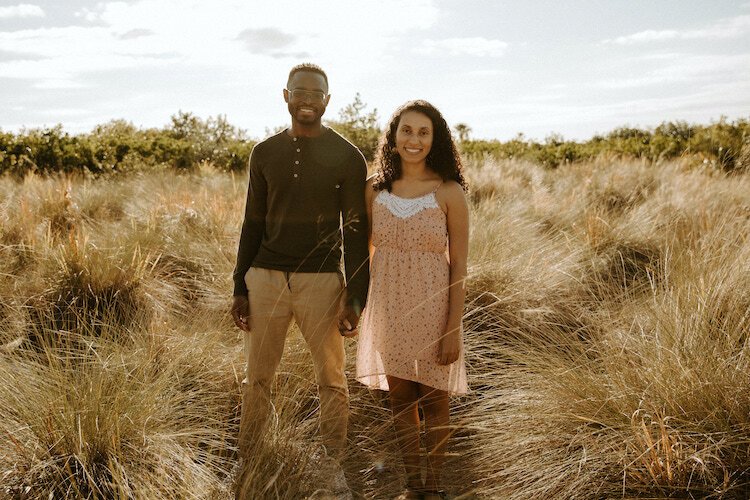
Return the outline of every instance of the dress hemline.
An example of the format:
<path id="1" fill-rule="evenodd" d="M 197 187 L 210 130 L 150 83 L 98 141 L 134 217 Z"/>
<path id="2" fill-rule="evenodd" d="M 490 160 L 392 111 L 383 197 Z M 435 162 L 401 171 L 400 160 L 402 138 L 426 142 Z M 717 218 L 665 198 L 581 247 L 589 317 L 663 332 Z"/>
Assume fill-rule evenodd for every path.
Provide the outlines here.
<path id="1" fill-rule="evenodd" d="M 364 381 L 364 379 L 384 377 L 390 375 L 405 380 L 417 383 L 430 388 L 444 391 L 454 396 L 463 396 L 467 395 L 471 392 L 467 387 L 464 391 L 448 388 L 434 387 L 433 385 L 427 384 L 419 380 L 415 380 L 416 377 L 412 376 L 402 376 L 394 374 L 378 374 L 364 375 L 355 377 L 356 380 L 363 385 L 372 390 L 380 390 L 390 392 L 390 388 L 384 388 L 380 383 L 369 383 Z"/>

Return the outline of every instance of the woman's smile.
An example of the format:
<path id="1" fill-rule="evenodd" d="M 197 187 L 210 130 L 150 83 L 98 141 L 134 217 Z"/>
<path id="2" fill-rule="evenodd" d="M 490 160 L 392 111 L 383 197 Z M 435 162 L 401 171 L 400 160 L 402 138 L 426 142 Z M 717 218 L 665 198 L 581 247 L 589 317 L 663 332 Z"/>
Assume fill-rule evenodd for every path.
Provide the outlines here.
<path id="1" fill-rule="evenodd" d="M 408 111 L 401 116 L 399 121 L 395 139 L 396 149 L 403 160 L 417 164 L 423 162 L 431 150 L 433 138 L 432 123 L 429 117 L 417 111 Z"/>

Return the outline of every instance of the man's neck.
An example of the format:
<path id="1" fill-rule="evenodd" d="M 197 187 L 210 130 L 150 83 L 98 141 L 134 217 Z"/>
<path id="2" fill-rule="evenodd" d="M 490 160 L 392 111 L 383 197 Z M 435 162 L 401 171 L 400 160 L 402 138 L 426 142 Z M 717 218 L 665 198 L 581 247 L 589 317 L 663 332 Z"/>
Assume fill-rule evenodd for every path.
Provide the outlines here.
<path id="1" fill-rule="evenodd" d="M 316 137 L 320 136 L 324 132 L 324 128 L 320 122 L 312 125 L 306 125 L 300 124 L 296 122 L 292 122 L 292 125 L 290 129 L 288 129 L 289 134 L 294 137 Z"/>

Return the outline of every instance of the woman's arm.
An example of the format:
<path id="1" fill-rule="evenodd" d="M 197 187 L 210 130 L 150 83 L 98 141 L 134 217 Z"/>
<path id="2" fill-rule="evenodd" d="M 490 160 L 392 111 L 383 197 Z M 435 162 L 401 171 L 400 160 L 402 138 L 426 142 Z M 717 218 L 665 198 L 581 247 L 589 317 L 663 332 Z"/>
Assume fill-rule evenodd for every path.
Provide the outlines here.
<path id="1" fill-rule="evenodd" d="M 449 249 L 450 270 L 449 309 L 445 333 L 441 339 L 439 351 L 439 364 L 446 365 L 453 363 L 458 359 L 461 347 L 461 322 L 463 314 L 466 293 L 465 282 L 467 274 L 467 261 L 469 242 L 469 214 L 467 201 L 461 186 L 456 181 L 445 184 L 440 190 L 446 211 Z"/>

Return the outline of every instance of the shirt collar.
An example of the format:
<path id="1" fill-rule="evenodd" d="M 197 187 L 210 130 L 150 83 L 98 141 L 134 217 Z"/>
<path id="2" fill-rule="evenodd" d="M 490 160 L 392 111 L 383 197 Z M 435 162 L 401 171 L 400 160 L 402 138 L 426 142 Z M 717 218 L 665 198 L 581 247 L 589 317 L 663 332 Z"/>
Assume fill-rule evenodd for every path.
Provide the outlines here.
<path id="1" fill-rule="evenodd" d="M 321 135 L 314 137 L 302 137 L 304 136 L 297 137 L 297 141 L 294 141 L 294 137 L 290 133 L 291 128 L 287 127 L 282 134 L 286 137 L 286 142 L 297 142 L 297 143 L 301 141 L 306 142 L 314 141 L 325 138 L 329 133 L 330 129 L 324 125 L 322 125 Z"/>

